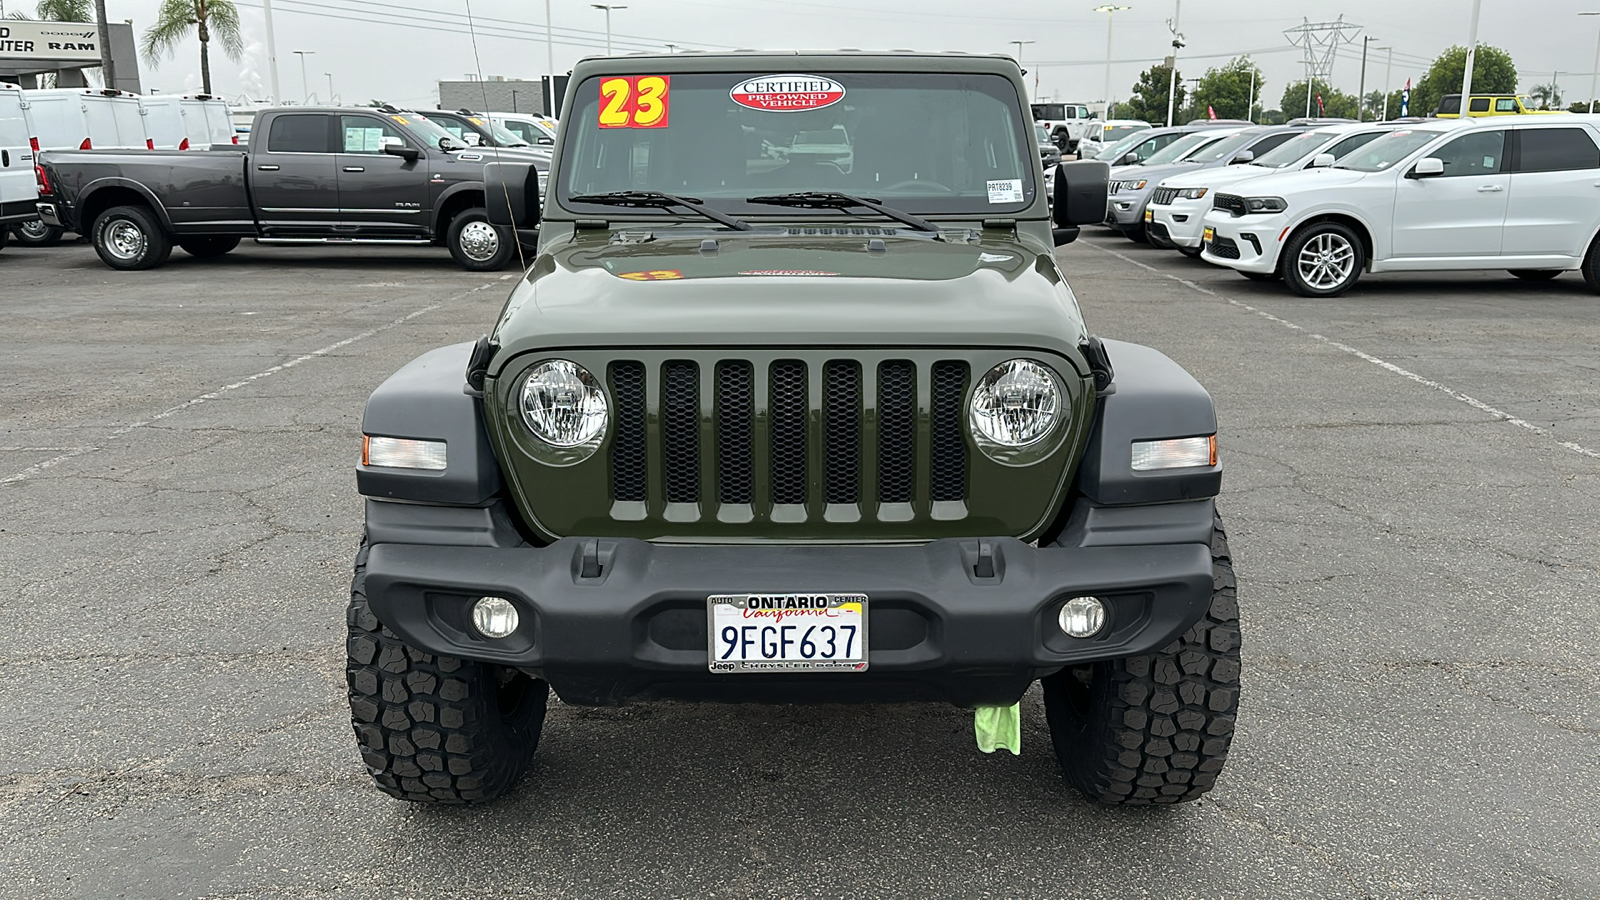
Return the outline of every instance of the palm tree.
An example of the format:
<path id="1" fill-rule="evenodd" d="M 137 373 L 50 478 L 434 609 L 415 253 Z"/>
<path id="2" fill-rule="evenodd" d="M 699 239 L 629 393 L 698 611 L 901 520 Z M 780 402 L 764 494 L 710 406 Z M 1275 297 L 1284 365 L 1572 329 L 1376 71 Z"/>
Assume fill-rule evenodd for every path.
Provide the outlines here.
<path id="1" fill-rule="evenodd" d="M 162 0 L 158 11 L 156 24 L 145 32 L 141 41 L 141 51 L 153 68 L 163 59 L 170 56 L 178 44 L 187 37 L 193 26 L 200 43 L 201 70 L 204 93 L 212 93 L 209 65 L 209 45 L 214 33 L 228 58 L 238 61 L 244 50 L 237 8 L 231 0 Z"/>
<path id="2" fill-rule="evenodd" d="M 1555 82 L 1544 84 L 1536 84 L 1529 88 L 1528 95 L 1531 99 L 1537 101 L 1540 109 L 1546 109 L 1559 108 L 1561 96 Z"/>
<path id="3" fill-rule="evenodd" d="M 36 8 L 36 13 L 41 20 L 68 22 L 94 22 L 91 0 L 40 0 Z"/>

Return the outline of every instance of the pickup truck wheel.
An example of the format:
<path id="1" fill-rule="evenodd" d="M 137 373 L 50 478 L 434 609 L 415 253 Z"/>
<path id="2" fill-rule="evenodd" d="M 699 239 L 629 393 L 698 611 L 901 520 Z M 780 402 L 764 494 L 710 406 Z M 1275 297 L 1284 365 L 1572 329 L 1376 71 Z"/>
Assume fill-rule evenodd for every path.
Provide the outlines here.
<path id="1" fill-rule="evenodd" d="M 1283 258 L 1280 264 L 1286 283 L 1295 293 L 1306 297 L 1321 298 L 1338 296 L 1349 290 L 1358 280 L 1365 265 L 1364 250 L 1361 240 L 1350 228 L 1337 222 L 1321 222 L 1309 226 L 1291 236 L 1283 251 Z"/>
<path id="2" fill-rule="evenodd" d="M 548 685 L 514 669 L 437 655 L 410 646 L 376 620 L 363 593 L 368 546 L 364 541 L 357 558 L 348 613 L 347 680 L 352 723 L 363 761 L 379 789 L 399 799 L 422 803 L 463 804 L 490 801 L 510 791 L 526 772 L 540 737 L 548 699 Z"/>
<path id="3" fill-rule="evenodd" d="M 1519 279 L 1529 281 L 1545 281 L 1553 279 L 1561 274 L 1563 270 L 1508 270 L 1510 274 Z"/>
<path id="4" fill-rule="evenodd" d="M 62 227 L 46 225 L 42 220 L 36 219 L 15 226 L 14 233 L 19 243 L 28 246 L 53 246 L 60 243 L 66 231 Z"/>
<path id="5" fill-rule="evenodd" d="M 93 243 L 97 253 L 105 264 L 115 269 L 126 270 L 141 270 L 154 268 L 167 261 L 172 249 L 172 242 L 148 209 L 136 206 L 119 206 L 106 211 L 97 218 L 93 226 Z"/>
<path id="6" fill-rule="evenodd" d="M 210 258 L 222 256 L 230 252 L 238 246 L 241 238 L 234 236 L 196 236 L 183 239 L 178 242 L 178 246 L 192 256 L 199 258 Z"/>
<path id="7" fill-rule="evenodd" d="M 458 264 L 470 271 L 491 271 L 503 268 L 515 251 L 514 241 L 488 222 L 486 209 L 473 208 L 462 211 L 453 218 L 448 230 L 446 243 Z"/>
<path id="8" fill-rule="evenodd" d="M 1211 789 L 1226 760 L 1234 728 L 1239 695 L 1240 650 L 1236 581 L 1220 516 L 1215 521 L 1211 546 L 1214 588 L 1208 613 L 1179 639 L 1155 654 L 1113 660 L 1067 669 L 1042 680 L 1045 708 L 1056 757 L 1066 779 L 1092 800 L 1117 805 L 1171 804 L 1194 800 Z"/>

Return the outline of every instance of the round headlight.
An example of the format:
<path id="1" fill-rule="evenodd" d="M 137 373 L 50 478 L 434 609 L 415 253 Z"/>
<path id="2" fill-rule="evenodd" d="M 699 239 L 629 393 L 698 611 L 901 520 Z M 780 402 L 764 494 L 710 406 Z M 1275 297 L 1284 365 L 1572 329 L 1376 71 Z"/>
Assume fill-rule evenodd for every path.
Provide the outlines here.
<path id="1" fill-rule="evenodd" d="M 590 448 L 598 446 L 605 432 L 608 418 L 608 405 L 604 392 L 592 374 L 574 362 L 558 359 L 541 362 L 526 375 L 521 393 L 521 409 L 523 420 L 538 439 L 556 448 Z"/>
<path id="2" fill-rule="evenodd" d="M 1047 366 L 1030 360 L 1015 359 L 1000 364 L 984 375 L 975 388 L 970 412 L 971 426 L 977 435 L 1003 447 L 1013 448 L 1024 447 L 1044 439 L 1062 416 L 1063 389 L 1057 376 Z"/>

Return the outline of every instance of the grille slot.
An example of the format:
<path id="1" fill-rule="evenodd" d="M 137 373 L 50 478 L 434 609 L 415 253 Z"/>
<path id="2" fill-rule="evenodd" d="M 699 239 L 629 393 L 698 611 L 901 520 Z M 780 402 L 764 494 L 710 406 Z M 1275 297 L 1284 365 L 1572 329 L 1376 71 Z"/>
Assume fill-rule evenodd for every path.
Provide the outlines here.
<path id="1" fill-rule="evenodd" d="M 831 504 L 855 504 L 860 500 L 861 445 L 861 367 L 856 361 L 833 360 L 825 365 L 824 388 L 824 412 L 825 502 Z"/>
<path id="2" fill-rule="evenodd" d="M 961 413 L 967 385 L 967 365 L 959 361 L 941 361 L 934 364 L 932 376 L 932 432 L 930 494 L 933 502 L 965 500 L 966 448 L 961 421 Z"/>
<path id="3" fill-rule="evenodd" d="M 699 367 L 692 361 L 667 361 L 664 366 L 661 409 L 661 424 L 663 440 L 663 462 L 667 503 L 697 503 L 699 499 Z"/>
<path id="4" fill-rule="evenodd" d="M 1243 197 L 1224 193 L 1220 193 L 1213 198 L 1213 209 L 1225 210 L 1235 217 L 1243 216 L 1246 212 L 1246 205 Z"/>
<path id="5" fill-rule="evenodd" d="M 752 502 L 752 453 L 755 399 L 753 394 L 754 384 L 752 364 L 746 361 L 723 361 L 717 369 L 716 396 L 718 483 L 718 497 L 721 504 L 748 504 Z"/>
<path id="6" fill-rule="evenodd" d="M 885 361 L 879 368 L 878 389 L 879 431 L 878 500 L 883 503 L 910 503 L 913 497 L 916 414 L 917 395 L 915 367 L 910 361 Z"/>
<path id="7" fill-rule="evenodd" d="M 771 480 L 772 502 L 776 504 L 799 504 L 805 502 L 807 481 L 806 423 L 808 414 L 808 388 L 805 362 L 797 360 L 781 360 L 773 363 L 771 369 L 770 431 L 771 435 Z"/>
<path id="8" fill-rule="evenodd" d="M 1178 191 L 1174 188 L 1168 188 L 1158 187 L 1152 192 L 1151 203 L 1162 205 L 1170 205 L 1175 201 Z"/>
<path id="9" fill-rule="evenodd" d="M 617 415 L 612 450 L 612 488 L 614 501 L 641 502 L 646 500 L 647 483 L 646 438 L 646 398 L 645 367 L 641 362 L 619 361 L 610 365 L 610 381 L 617 408 Z"/>

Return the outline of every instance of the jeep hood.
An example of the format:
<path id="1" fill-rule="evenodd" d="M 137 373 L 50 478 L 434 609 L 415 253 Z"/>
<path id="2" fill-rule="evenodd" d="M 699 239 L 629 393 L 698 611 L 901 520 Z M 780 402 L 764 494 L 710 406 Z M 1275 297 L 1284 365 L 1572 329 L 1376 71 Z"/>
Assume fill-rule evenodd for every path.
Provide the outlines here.
<path id="1" fill-rule="evenodd" d="M 1335 188 L 1356 183 L 1375 173 L 1327 167 L 1280 174 L 1265 174 L 1228 185 L 1228 192 L 1242 195 L 1261 193 L 1286 198 L 1295 191 Z M 1263 178 L 1270 179 L 1270 183 L 1257 186 L 1257 182 Z"/>
<path id="2" fill-rule="evenodd" d="M 572 347 L 773 346 L 940 346 L 1033 348 L 1072 357 L 1085 334 L 1078 305 L 1051 258 L 1013 239 L 953 243 L 893 234 L 846 236 L 820 234 L 834 229 L 763 226 L 748 234 L 706 229 L 657 229 L 645 241 L 601 233 L 549 248 L 508 299 L 496 329 L 496 369 L 521 352 Z"/>
<path id="3" fill-rule="evenodd" d="M 1215 188 L 1233 184 L 1253 178 L 1287 174 L 1293 170 L 1282 170 L 1244 164 L 1217 168 L 1205 168 L 1198 170 L 1186 170 L 1162 180 L 1158 186 L 1176 188 L 1187 188 L 1200 187 Z"/>

